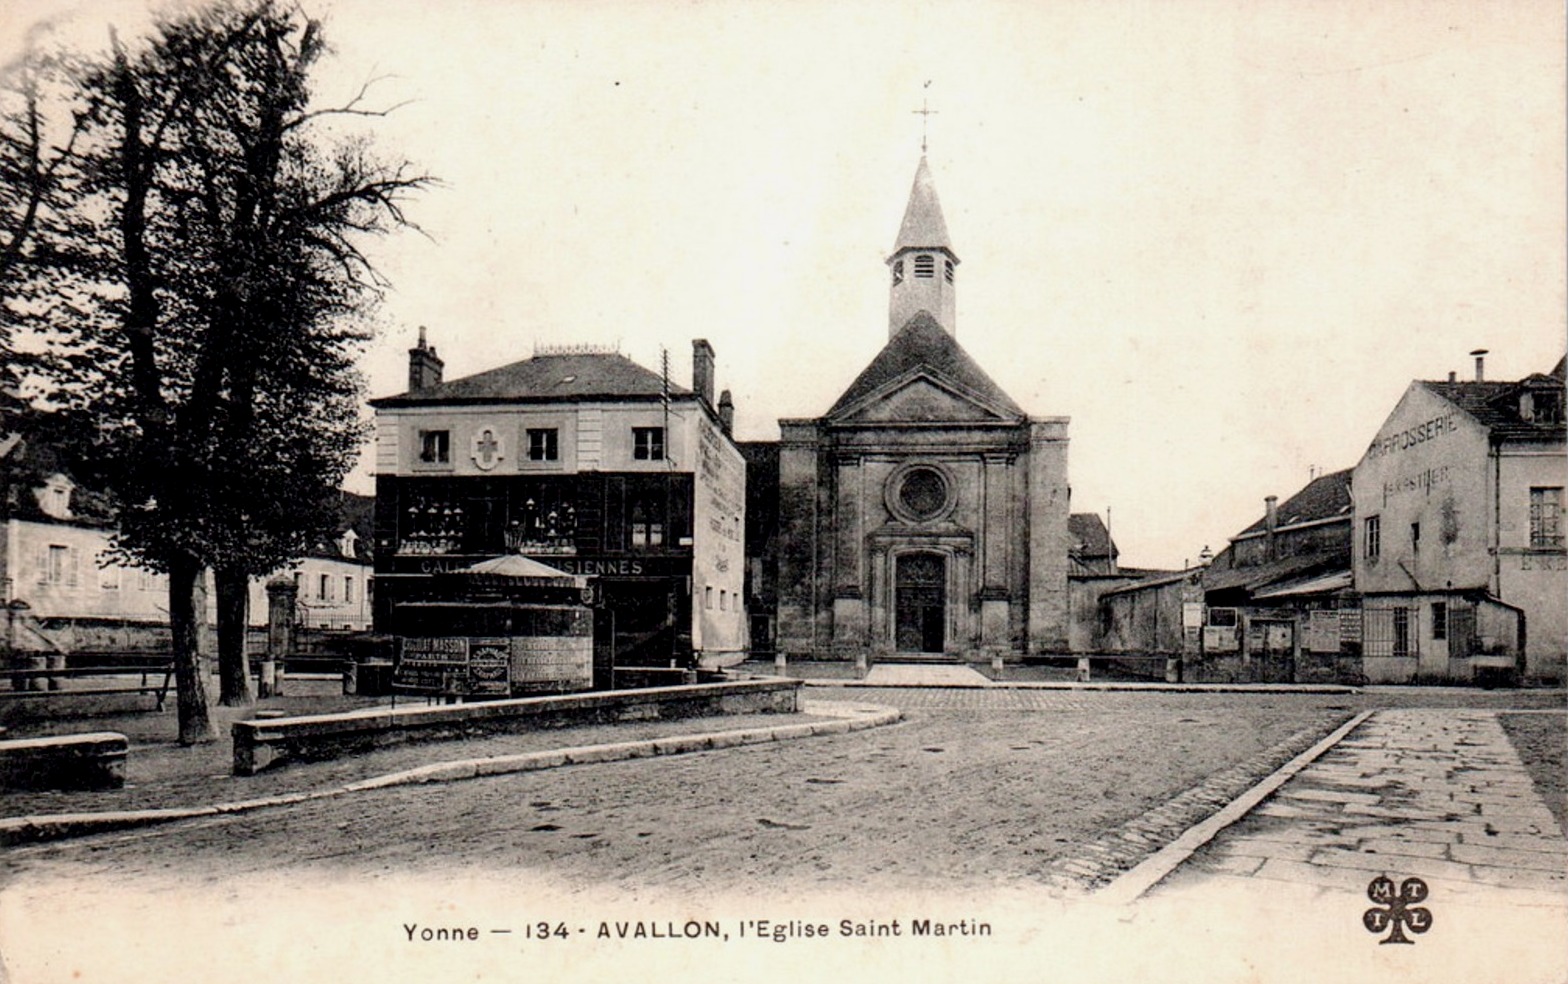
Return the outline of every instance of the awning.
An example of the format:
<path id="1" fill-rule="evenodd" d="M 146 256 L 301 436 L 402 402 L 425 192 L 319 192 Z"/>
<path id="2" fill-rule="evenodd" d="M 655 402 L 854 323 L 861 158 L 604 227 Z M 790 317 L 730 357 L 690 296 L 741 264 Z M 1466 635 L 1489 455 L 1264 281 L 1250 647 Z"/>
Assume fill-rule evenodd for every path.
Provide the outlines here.
<path id="1" fill-rule="evenodd" d="M 1348 569 L 1303 580 L 1288 582 L 1253 594 L 1254 600 L 1307 596 L 1335 592 L 1350 588 L 1352 584 L 1352 574 Z"/>
<path id="2" fill-rule="evenodd" d="M 588 584 L 588 578 L 570 574 L 520 555 L 505 555 L 485 560 L 447 573 L 452 574 L 504 579 L 510 582 L 541 587 L 570 588 L 585 588 Z"/>

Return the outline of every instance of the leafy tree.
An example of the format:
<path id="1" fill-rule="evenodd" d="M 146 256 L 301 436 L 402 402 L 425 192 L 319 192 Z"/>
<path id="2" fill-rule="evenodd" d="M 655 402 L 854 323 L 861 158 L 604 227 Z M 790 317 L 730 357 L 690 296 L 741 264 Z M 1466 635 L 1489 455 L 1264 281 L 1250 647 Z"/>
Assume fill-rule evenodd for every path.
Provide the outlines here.
<path id="1" fill-rule="evenodd" d="M 353 363 L 364 337 L 354 317 L 375 299 L 380 282 L 359 243 L 405 224 L 401 201 L 428 180 L 377 160 L 362 141 L 325 148 L 311 125 L 326 112 L 361 112 L 354 103 L 338 110 L 310 110 L 309 69 L 323 51 L 319 26 L 277 0 L 233 0 L 164 22 L 136 49 L 116 43 L 113 58 L 80 75 L 83 137 L 69 159 L 75 195 L 58 205 L 58 231 L 37 233 L 23 290 L 7 312 L 29 319 L 54 342 L 51 369 L 63 398 L 99 421 L 103 477 L 122 502 L 117 548 L 138 564 L 168 572 L 181 742 L 192 743 L 212 737 L 199 661 L 197 591 L 209 566 L 219 575 L 224 700 L 240 703 L 249 697 L 243 650 L 245 580 L 299 556 L 321 529 L 320 505 L 340 483 L 361 436 L 357 407 L 361 384 Z"/>

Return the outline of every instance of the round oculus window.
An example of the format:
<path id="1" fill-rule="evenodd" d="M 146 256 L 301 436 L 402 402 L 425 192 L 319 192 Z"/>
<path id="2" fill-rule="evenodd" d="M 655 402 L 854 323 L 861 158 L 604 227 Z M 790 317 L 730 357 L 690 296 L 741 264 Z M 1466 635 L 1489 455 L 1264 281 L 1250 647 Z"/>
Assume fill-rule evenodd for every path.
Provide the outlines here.
<path id="1" fill-rule="evenodd" d="M 906 473 L 899 488 L 898 501 L 910 515 L 919 520 L 931 519 L 941 512 L 947 501 L 947 483 L 941 474 L 930 468 L 915 468 Z"/>

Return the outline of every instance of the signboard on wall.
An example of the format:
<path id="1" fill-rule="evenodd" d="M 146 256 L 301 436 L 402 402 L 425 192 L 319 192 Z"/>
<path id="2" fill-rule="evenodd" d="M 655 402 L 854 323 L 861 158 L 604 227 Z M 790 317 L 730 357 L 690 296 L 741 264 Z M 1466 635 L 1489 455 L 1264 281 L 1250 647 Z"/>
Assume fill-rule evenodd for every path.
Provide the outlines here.
<path id="1" fill-rule="evenodd" d="M 400 691 L 449 696 L 506 696 L 510 694 L 510 641 L 504 638 L 441 637 L 429 638 L 405 638 L 400 640 L 400 650 L 393 674 L 393 686 Z"/>
<path id="2" fill-rule="evenodd" d="M 1318 653 L 1331 653 L 1338 652 L 1340 647 L 1340 613 L 1336 611 L 1311 611 L 1303 629 L 1303 644 L 1306 651 Z"/>

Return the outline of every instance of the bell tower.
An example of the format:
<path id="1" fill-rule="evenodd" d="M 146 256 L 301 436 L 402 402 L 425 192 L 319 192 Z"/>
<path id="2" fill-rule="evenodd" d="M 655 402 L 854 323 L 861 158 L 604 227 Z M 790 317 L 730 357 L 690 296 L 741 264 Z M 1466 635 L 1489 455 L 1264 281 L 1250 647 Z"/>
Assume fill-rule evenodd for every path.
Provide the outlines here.
<path id="1" fill-rule="evenodd" d="M 935 187 L 926 159 L 922 153 L 893 253 L 886 260 L 891 276 L 889 337 L 897 333 L 914 315 L 923 310 L 929 312 L 947 333 L 956 337 L 956 269 L 960 260 L 952 248 Z"/>

